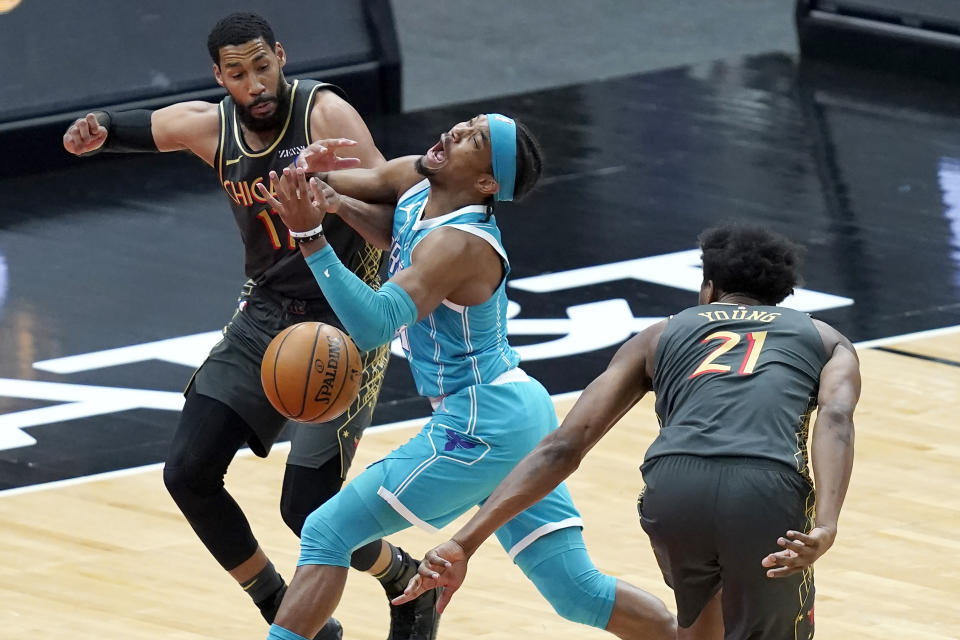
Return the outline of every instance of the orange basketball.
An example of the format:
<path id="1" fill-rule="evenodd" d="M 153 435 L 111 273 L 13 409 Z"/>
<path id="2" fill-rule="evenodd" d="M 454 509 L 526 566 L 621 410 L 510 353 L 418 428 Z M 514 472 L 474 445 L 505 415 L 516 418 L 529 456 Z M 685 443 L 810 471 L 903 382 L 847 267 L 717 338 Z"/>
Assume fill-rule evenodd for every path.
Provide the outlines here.
<path id="1" fill-rule="evenodd" d="M 314 423 L 329 421 L 341 415 L 358 396 L 361 378 L 361 364 L 359 352 L 351 338 L 338 328 L 319 322 L 305 322 L 290 326 L 275 337 L 266 349 L 261 366 L 261 380 L 266 396 L 277 411 L 291 420 Z"/>

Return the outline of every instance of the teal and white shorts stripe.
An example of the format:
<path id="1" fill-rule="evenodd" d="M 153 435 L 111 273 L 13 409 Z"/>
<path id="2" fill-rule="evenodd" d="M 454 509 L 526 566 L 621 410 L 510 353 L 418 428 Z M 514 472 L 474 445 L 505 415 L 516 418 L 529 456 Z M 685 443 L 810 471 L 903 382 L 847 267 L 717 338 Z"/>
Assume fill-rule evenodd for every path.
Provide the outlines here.
<path id="1" fill-rule="evenodd" d="M 437 531 L 474 506 L 482 503 L 518 462 L 557 426 L 556 413 L 550 396 L 540 383 L 517 370 L 512 370 L 491 384 L 475 385 L 441 399 L 430 420 L 415 437 L 369 467 L 363 474 L 380 476 L 377 495 L 410 523 L 429 531 Z M 566 486 L 561 484 L 545 498 L 516 517 L 497 531 L 497 537 L 512 558 L 535 540 L 549 532 L 568 527 L 582 527 L 582 521 Z M 378 501 L 370 492 L 363 492 L 363 500 Z"/>

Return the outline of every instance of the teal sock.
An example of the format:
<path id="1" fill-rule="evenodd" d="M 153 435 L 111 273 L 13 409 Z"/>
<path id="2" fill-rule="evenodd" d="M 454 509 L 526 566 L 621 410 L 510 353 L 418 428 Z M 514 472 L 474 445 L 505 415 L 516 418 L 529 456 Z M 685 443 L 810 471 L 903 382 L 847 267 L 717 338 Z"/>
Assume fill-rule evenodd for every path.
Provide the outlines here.
<path id="1" fill-rule="evenodd" d="M 275 624 L 272 624 L 269 631 L 268 640 L 310 640 Z"/>

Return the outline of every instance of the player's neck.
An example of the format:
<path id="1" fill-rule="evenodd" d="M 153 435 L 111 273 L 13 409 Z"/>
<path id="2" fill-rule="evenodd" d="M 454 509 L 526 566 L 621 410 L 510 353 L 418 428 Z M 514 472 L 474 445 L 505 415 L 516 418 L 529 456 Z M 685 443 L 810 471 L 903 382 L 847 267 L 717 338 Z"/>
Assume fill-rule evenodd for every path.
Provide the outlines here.
<path id="1" fill-rule="evenodd" d="M 279 135 L 280 128 L 273 129 L 262 131 L 252 131 L 242 124 L 240 124 L 241 134 L 246 145 L 252 152 L 259 153 L 274 143 Z"/>
<path id="2" fill-rule="evenodd" d="M 745 294 L 737 293 L 722 293 L 718 299 L 713 301 L 712 303 L 737 305 L 752 306 L 760 306 L 764 304 L 760 301 Z"/>
<path id="3" fill-rule="evenodd" d="M 472 194 L 465 194 L 462 192 L 452 192 L 443 190 L 432 185 L 426 205 L 423 212 L 422 219 L 428 219 L 442 216 L 467 206 L 474 205 L 483 205 L 483 203 L 477 201 L 476 197 Z"/>

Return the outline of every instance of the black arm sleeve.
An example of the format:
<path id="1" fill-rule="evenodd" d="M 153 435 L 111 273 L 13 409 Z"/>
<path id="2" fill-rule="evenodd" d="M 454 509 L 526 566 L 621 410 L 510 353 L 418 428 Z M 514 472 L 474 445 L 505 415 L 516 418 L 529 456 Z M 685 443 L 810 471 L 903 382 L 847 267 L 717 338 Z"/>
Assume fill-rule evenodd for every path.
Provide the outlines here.
<path id="1" fill-rule="evenodd" d="M 123 153 L 136 152 L 159 152 L 153 137 L 151 122 L 152 111 L 143 109 L 116 112 L 102 111 L 95 112 L 95 116 L 100 124 L 108 130 L 108 135 L 103 145 L 96 151 L 119 152 Z"/>

